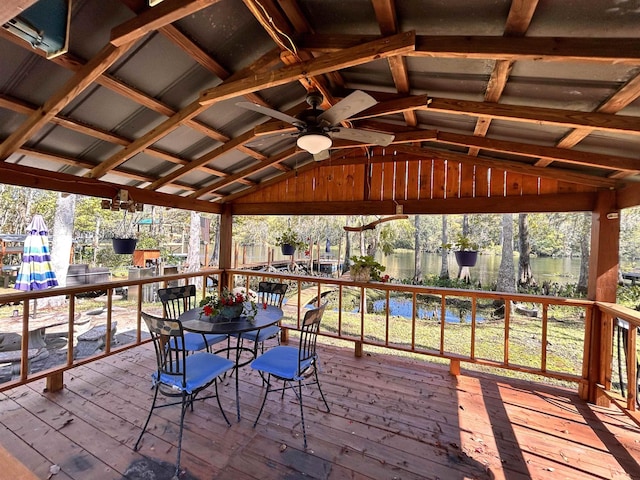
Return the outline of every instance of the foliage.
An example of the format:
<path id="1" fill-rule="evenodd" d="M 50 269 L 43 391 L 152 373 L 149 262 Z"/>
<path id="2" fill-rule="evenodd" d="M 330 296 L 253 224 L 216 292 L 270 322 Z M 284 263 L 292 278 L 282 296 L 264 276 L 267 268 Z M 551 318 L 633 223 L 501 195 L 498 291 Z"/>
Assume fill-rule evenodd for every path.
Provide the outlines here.
<path id="1" fill-rule="evenodd" d="M 477 251 L 479 247 L 477 243 L 472 241 L 469 236 L 466 236 L 460 233 L 459 233 L 456 238 L 455 242 L 443 244 L 442 247 L 449 250 L 462 251 Z"/>
<path id="2" fill-rule="evenodd" d="M 425 285 L 439 287 L 444 288 L 467 289 L 481 290 L 482 288 L 477 285 L 470 284 L 463 280 L 455 278 L 441 278 L 438 274 L 433 274 L 425 277 L 423 282 L 420 284 Z M 488 290 L 486 287 L 484 290 Z"/>
<path id="3" fill-rule="evenodd" d="M 635 310 L 640 310 L 640 285 L 619 285 L 617 292 L 617 302 L 627 307 L 637 309 Z"/>
<path id="4" fill-rule="evenodd" d="M 107 234 L 110 238 L 127 239 L 133 239 L 138 237 L 135 230 L 136 220 L 139 215 L 131 213 L 126 210 L 122 210 L 122 219 L 119 223 L 115 225 L 112 231 Z"/>
<path id="5" fill-rule="evenodd" d="M 386 267 L 377 262 L 372 256 L 368 255 L 362 256 L 353 256 L 350 258 L 351 262 L 350 270 L 352 276 L 357 275 L 361 271 L 365 269 L 369 269 L 371 279 L 377 281 L 383 280 L 381 273 L 385 271 Z M 386 276 L 387 281 L 389 276 Z"/>
<path id="6" fill-rule="evenodd" d="M 297 250 L 302 249 L 306 247 L 306 242 L 302 240 L 298 234 L 291 227 L 287 227 L 286 229 L 279 234 L 276 238 L 276 245 L 280 246 L 286 244 L 290 245 Z"/>
<path id="7" fill-rule="evenodd" d="M 212 295 L 204 297 L 199 304 L 202 309 L 201 316 L 212 317 L 220 315 L 224 307 L 232 307 L 242 305 L 243 309 L 242 313 L 251 319 L 255 318 L 257 311 L 257 307 L 252 294 L 241 291 L 234 292 L 230 291 L 225 287 L 219 294 L 217 292 Z"/>

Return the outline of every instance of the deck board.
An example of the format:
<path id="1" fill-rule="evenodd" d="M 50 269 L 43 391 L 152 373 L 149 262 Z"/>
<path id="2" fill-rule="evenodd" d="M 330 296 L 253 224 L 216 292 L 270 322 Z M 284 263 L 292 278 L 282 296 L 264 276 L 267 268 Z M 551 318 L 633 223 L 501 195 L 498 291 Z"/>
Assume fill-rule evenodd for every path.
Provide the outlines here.
<path id="1" fill-rule="evenodd" d="M 327 413 L 315 387 L 308 388 L 304 397 L 309 449 L 303 449 L 298 405 L 290 391 L 282 402 L 277 394 L 270 398 L 256 428 L 251 428 L 264 393 L 258 376 L 246 367 L 239 372 L 242 421 L 235 422 L 235 378 L 226 378 L 221 386 L 222 404 L 233 426 L 227 427 L 213 398 L 200 403 L 186 416 L 182 464 L 189 479 L 279 479 L 283 478 L 350 479 L 453 479 L 640 478 L 640 429 L 619 412 L 583 403 L 573 390 L 467 372 L 453 378 L 445 367 L 423 361 L 371 353 L 356 359 L 351 350 L 321 345 L 322 382 L 332 412 Z M 42 380 L 5 392 L 0 398 L 0 444 L 40 478 L 46 478 L 50 464 L 62 467 L 57 480 L 121 479 L 132 465 L 144 462 L 165 470 L 169 479 L 177 448 L 178 406 L 161 409 L 153 416 L 139 452 L 132 451 L 152 398 L 149 377 L 155 365 L 151 345 L 146 345 L 67 371 L 63 392 L 45 394 Z"/>

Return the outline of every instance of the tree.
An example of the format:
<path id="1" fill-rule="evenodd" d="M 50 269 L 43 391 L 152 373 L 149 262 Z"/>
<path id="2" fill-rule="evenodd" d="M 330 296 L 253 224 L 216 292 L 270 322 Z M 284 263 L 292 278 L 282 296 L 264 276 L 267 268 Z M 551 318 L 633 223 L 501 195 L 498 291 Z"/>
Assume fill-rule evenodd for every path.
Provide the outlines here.
<path id="1" fill-rule="evenodd" d="M 447 228 L 447 216 L 442 214 L 442 219 L 441 254 L 441 266 L 440 275 L 439 275 L 441 279 L 449 279 L 450 277 L 448 266 L 448 249 L 443 247 L 448 243 Z"/>
<path id="2" fill-rule="evenodd" d="M 73 248 L 73 234 L 76 203 L 76 194 L 68 194 L 58 193 L 53 224 L 51 244 L 51 263 L 58 282 L 58 286 L 66 286 L 66 277 L 69 266 L 71 249 Z M 41 300 L 41 307 L 51 307 L 63 305 L 65 301 L 65 296 L 61 295 L 53 297 L 49 297 Z"/>
<path id="3" fill-rule="evenodd" d="M 519 251 L 518 274 L 518 284 L 527 286 L 531 285 L 535 287 L 536 283 L 531 267 L 530 260 L 531 249 L 529 240 L 528 219 L 528 215 L 524 213 L 520 213 L 518 218 L 519 226 Z"/>
<path id="4" fill-rule="evenodd" d="M 580 235 L 580 248 L 581 254 L 580 271 L 577 286 L 577 292 L 579 293 L 586 294 L 588 287 L 589 262 L 590 252 L 589 245 L 590 247 L 590 230 L 591 224 L 590 220 L 591 216 L 587 211 L 581 217 L 581 221 L 579 225 Z"/>
<path id="5" fill-rule="evenodd" d="M 513 214 L 503 214 L 502 219 L 502 256 L 498 274 L 498 278 L 496 287 L 496 291 L 511 293 L 516 293 L 516 286 L 515 271 L 513 253 Z"/>
<path id="6" fill-rule="evenodd" d="M 194 211 L 190 211 L 190 218 L 189 243 L 186 265 L 186 271 L 193 272 L 200 270 L 201 266 L 200 254 L 201 234 L 201 228 L 200 215 Z M 196 285 L 198 281 L 196 278 Z"/>
<path id="7" fill-rule="evenodd" d="M 420 283 L 422 276 L 421 260 L 422 256 L 422 245 L 421 236 L 420 219 L 420 215 L 415 215 L 414 222 L 415 229 L 414 236 L 414 274 L 413 283 L 416 284 Z"/>

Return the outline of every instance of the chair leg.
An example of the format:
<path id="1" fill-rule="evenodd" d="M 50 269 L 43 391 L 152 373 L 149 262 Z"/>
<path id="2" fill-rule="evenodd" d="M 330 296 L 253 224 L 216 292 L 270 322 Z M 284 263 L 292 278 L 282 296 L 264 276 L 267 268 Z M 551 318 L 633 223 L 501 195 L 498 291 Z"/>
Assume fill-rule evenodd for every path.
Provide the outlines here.
<path id="1" fill-rule="evenodd" d="M 216 379 L 214 383 L 215 385 L 215 390 L 217 402 L 224 418 L 230 428 L 231 424 L 228 419 L 224 411 L 220 401 L 220 396 L 218 392 L 218 379 Z"/>
<path id="2" fill-rule="evenodd" d="M 266 380 L 267 385 L 264 397 L 258 414 L 254 422 L 253 427 L 255 428 L 263 411 L 264 407 L 266 403 L 266 400 L 270 390 L 271 386 L 270 380 L 271 376 L 269 373 Z M 264 377 L 263 380 L 264 382 Z"/>
<path id="3" fill-rule="evenodd" d="M 307 447 L 306 429 L 305 425 L 303 405 L 302 386 L 302 382 L 300 379 L 298 382 L 298 397 L 300 408 L 302 428 L 303 430 L 303 443 L 305 450 Z"/>
<path id="4" fill-rule="evenodd" d="M 182 396 L 181 414 L 179 435 L 178 444 L 178 450 L 177 457 L 175 474 L 175 478 L 178 478 L 180 471 L 181 450 L 182 446 L 182 438 L 184 426 L 184 420 L 186 412 L 188 408 L 189 403 L 187 399 L 188 397 L 187 393 L 183 391 Z"/>
<path id="5" fill-rule="evenodd" d="M 327 413 L 331 412 L 330 411 L 330 408 L 327 402 L 323 392 L 321 388 L 321 384 L 320 384 L 318 376 L 317 366 L 318 365 L 314 366 L 314 371 L 316 383 L 317 385 L 323 401 L 327 409 Z"/>
<path id="6" fill-rule="evenodd" d="M 134 446 L 134 451 L 137 451 L 140 442 L 145 432 L 153 412 L 157 398 L 158 393 L 159 389 L 159 384 L 156 384 L 153 398 L 151 407 L 148 415 L 141 432 Z"/>

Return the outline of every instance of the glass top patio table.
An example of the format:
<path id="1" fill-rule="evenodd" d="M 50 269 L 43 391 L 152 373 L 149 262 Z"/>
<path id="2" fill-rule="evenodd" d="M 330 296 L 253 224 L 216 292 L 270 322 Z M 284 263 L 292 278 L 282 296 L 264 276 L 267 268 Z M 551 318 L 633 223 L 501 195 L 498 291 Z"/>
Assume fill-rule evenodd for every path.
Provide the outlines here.
<path id="1" fill-rule="evenodd" d="M 211 319 L 207 317 L 201 316 L 202 307 L 194 308 L 186 311 L 178 317 L 182 324 L 184 330 L 197 333 L 206 334 L 237 334 L 237 342 L 235 347 L 230 347 L 217 352 L 234 350 L 236 353 L 235 361 L 237 370 L 240 366 L 246 365 L 249 361 L 241 363 L 241 355 L 243 351 L 251 353 L 253 360 L 254 350 L 241 347 L 242 337 L 242 333 L 261 329 L 276 324 L 283 316 L 283 312 L 280 308 L 270 305 L 257 305 L 257 313 L 254 319 L 250 319 L 246 316 L 241 316 L 234 319 L 229 319 L 218 317 Z M 237 420 L 240 421 L 240 411 L 238 373 L 236 370 L 235 379 L 237 414 Z"/>

